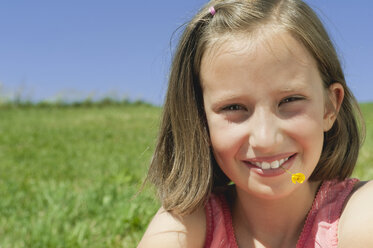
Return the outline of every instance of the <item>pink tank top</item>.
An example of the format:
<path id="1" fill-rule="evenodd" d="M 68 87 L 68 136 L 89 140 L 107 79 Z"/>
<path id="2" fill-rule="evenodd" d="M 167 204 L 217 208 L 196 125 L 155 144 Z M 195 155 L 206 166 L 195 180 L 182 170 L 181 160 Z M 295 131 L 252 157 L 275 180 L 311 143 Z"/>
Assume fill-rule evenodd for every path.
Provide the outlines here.
<path id="1" fill-rule="evenodd" d="M 315 198 L 296 246 L 298 248 L 325 247 L 332 248 L 337 247 L 338 243 L 337 229 L 339 220 L 345 201 L 352 191 L 354 186 L 358 179 L 347 179 L 343 181 L 332 180 L 323 182 Z M 206 233 L 205 248 L 238 248 L 234 233 L 230 209 L 223 193 L 219 195 L 212 194 L 209 199 L 205 207 L 206 217 L 206 224 L 207 228 Z"/>

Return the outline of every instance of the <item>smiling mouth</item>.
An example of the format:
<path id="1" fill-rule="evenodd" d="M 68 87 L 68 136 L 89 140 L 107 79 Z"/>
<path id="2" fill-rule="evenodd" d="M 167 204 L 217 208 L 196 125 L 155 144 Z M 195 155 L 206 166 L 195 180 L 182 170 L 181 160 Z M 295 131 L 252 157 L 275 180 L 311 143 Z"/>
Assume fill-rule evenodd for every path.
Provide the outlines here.
<path id="1" fill-rule="evenodd" d="M 277 169 L 281 166 L 287 161 L 296 155 L 297 154 L 294 154 L 290 156 L 279 160 L 275 160 L 270 162 L 266 161 L 261 162 L 255 161 L 257 162 L 252 161 L 254 162 L 246 161 L 246 162 L 259 168 L 265 170 L 273 169 Z"/>

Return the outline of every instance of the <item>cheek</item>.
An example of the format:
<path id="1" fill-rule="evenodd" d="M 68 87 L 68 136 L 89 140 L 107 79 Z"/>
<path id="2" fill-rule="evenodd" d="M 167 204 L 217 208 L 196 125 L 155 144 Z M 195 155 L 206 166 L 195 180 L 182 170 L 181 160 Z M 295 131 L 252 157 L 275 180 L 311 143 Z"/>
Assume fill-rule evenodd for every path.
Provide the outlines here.
<path id="1" fill-rule="evenodd" d="M 242 131 L 239 125 L 236 125 L 232 123 L 210 120 L 208 120 L 210 135 L 211 143 L 215 156 L 217 160 L 226 158 L 228 156 L 232 157 L 236 155 L 242 145 L 245 141 L 245 135 Z"/>
<path id="2" fill-rule="evenodd" d="M 322 150 L 324 137 L 323 122 L 322 114 L 319 112 L 310 112 L 305 115 L 293 120 L 290 124 L 287 129 L 291 134 L 294 140 L 300 145 L 301 145 L 302 149 L 306 151 L 305 156 L 312 158 L 312 160 L 318 161 Z"/>

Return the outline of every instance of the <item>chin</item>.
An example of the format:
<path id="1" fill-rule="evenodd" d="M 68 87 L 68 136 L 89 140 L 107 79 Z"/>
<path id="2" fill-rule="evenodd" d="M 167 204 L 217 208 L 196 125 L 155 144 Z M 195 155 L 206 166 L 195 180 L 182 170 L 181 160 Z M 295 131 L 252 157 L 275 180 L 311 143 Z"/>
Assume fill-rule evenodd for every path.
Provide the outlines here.
<path id="1" fill-rule="evenodd" d="M 236 190 L 244 193 L 251 197 L 253 197 L 265 200 L 277 200 L 283 198 L 289 197 L 294 191 L 300 187 L 305 185 L 305 183 L 301 184 L 293 184 L 289 178 L 288 182 L 284 183 L 283 181 L 279 182 L 272 182 L 271 184 L 259 182 L 258 181 L 254 182 L 254 181 L 249 179 L 246 185 L 236 185 Z"/>

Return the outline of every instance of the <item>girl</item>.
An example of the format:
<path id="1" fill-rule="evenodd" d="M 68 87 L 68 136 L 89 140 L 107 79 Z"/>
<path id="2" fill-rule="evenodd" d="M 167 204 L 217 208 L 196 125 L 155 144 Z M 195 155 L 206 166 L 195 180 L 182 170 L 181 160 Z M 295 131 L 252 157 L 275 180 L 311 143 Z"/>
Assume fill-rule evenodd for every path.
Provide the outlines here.
<path id="1" fill-rule="evenodd" d="M 322 24 L 314 12 L 302 0 L 216 0 L 209 3 L 198 13 L 185 29 L 173 61 L 158 142 L 147 178 L 157 186 L 162 205 L 150 224 L 138 247 L 372 247 L 373 219 L 373 183 L 349 178 L 355 165 L 363 135 L 363 126 L 356 101 L 348 88 L 335 50 Z"/>

